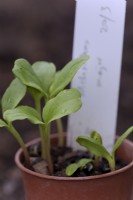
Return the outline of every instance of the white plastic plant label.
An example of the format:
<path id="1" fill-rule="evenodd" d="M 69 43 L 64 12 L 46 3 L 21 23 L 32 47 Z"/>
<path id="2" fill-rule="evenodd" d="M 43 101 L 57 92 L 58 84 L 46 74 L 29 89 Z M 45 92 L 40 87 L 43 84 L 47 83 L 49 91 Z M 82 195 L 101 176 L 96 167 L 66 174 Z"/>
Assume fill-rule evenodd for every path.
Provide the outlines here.
<path id="1" fill-rule="evenodd" d="M 80 146 L 76 144 L 75 139 L 79 135 L 86 134 L 84 135 L 89 135 L 92 130 L 96 130 L 102 135 L 103 139 L 104 145 L 110 150 L 113 144 L 116 131 L 117 114 L 119 91 L 120 76 L 121 70 L 121 65 L 123 44 L 124 26 L 125 22 L 126 0 L 120 0 L 119 1 L 113 0 L 101 0 L 97 1 L 87 0 L 77 0 L 76 5 L 76 15 L 75 30 L 74 39 L 73 54 L 73 58 L 76 58 L 83 54 L 86 54 L 90 56 L 90 60 L 82 67 L 74 79 L 72 83 L 72 87 L 78 88 L 81 92 L 83 105 L 81 109 L 77 113 L 73 114 L 69 117 L 68 124 L 68 144 L 75 148 Z"/>

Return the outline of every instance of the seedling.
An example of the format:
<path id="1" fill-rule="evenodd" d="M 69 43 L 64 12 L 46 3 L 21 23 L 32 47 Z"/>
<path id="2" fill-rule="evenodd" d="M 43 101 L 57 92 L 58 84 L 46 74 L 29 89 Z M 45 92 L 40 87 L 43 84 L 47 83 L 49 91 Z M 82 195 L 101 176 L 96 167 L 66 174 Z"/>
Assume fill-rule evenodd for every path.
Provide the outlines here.
<path id="1" fill-rule="evenodd" d="M 82 170 L 87 164 L 92 163 L 93 163 L 93 160 L 91 159 L 85 158 L 83 158 L 78 161 L 78 162 L 70 164 L 66 169 L 66 174 L 67 176 L 71 176 L 79 169 L 81 169 Z"/>
<path id="2" fill-rule="evenodd" d="M 64 89 L 71 81 L 79 69 L 85 64 L 89 57 L 87 56 L 82 56 L 79 58 L 71 61 L 60 71 L 56 72 L 56 68 L 54 64 L 42 61 L 36 62 L 32 65 L 25 59 L 20 59 L 16 60 L 13 68 L 13 72 L 15 76 L 15 78 L 11 83 L 5 92 L 1 100 L 2 108 L 3 119 L 0 119 L 0 127 L 4 127 L 13 135 L 20 145 L 22 147 L 27 165 L 30 166 L 30 161 L 28 152 L 23 140 L 13 124 L 14 121 L 28 119 L 31 123 L 39 125 L 39 129 L 41 141 L 42 153 L 42 158 L 47 160 L 49 168 L 50 173 L 52 173 L 53 169 L 50 151 L 50 125 L 53 120 L 58 120 L 58 126 L 60 131 L 59 136 L 59 146 L 64 144 L 63 136 L 61 120 L 59 119 L 63 117 L 79 110 L 81 106 L 81 94 L 77 89 L 73 88 L 69 89 Z M 35 108 L 28 106 L 23 105 L 19 105 L 19 104 L 28 91 L 31 94 L 34 100 L 35 104 Z M 44 101 L 43 107 L 41 110 L 41 103 L 43 99 Z"/>
<path id="3" fill-rule="evenodd" d="M 92 154 L 93 160 L 88 160 L 94 164 L 94 167 L 98 167 L 99 163 L 99 161 L 101 158 L 105 158 L 107 160 L 111 171 L 114 171 L 116 168 L 115 155 L 116 151 L 125 139 L 132 133 L 133 133 L 133 126 L 132 126 L 120 136 L 117 140 L 114 145 L 111 153 L 103 146 L 102 142 L 102 138 L 100 134 L 95 131 L 89 136 L 79 136 L 76 140 L 79 144 L 87 149 Z M 66 169 L 66 174 L 67 176 L 71 176 L 76 172 L 78 168 L 76 163 L 72 163 L 74 164 L 70 164 Z M 83 164 L 85 165 L 84 166 L 88 164 L 87 162 Z"/>

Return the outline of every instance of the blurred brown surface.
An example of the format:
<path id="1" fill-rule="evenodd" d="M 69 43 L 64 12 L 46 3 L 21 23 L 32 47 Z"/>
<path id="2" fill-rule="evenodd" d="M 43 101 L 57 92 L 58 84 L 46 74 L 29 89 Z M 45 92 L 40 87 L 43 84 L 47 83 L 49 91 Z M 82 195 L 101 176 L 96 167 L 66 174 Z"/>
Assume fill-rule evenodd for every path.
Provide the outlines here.
<path id="1" fill-rule="evenodd" d="M 22 57 L 26 58 L 30 61 L 33 62 L 37 60 L 43 60 L 52 61 L 60 68 L 71 59 L 72 51 L 74 20 L 75 4 L 74 0 L 58 0 L 54 1 L 50 0 L 42 0 L 38 1 L 32 0 L 4 0 L 0 2 L 0 82 L 1 80 L 0 89 L 0 95 L 1 97 L 5 89 L 13 77 L 11 71 L 15 59 Z M 118 116 L 117 133 L 121 133 L 130 126 L 132 125 L 133 113 L 133 83 L 132 79 L 133 75 L 133 33 L 133 28 L 132 24 L 133 16 L 133 1 L 128 1 L 126 23 L 125 30 L 124 47 L 122 67 L 120 91 L 119 108 Z M 24 194 L 21 179 L 21 175 L 14 163 L 13 157 L 18 146 L 12 137 L 2 128 L 0 136 L 0 200 L 24 200 Z M 37 136 L 33 131 L 32 127 L 28 123 L 25 125 L 21 125 L 21 131 L 25 140 L 26 141 Z M 28 135 L 30 131 L 32 134 Z"/>

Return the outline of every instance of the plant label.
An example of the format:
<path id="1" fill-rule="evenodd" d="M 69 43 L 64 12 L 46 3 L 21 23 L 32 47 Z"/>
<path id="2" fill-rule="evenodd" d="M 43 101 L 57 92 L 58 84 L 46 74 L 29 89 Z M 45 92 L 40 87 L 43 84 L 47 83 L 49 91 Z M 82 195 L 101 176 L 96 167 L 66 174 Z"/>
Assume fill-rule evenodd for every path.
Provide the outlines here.
<path id="1" fill-rule="evenodd" d="M 68 124 L 68 145 L 76 148 L 80 146 L 76 144 L 75 139 L 78 135 L 84 134 L 88 135 L 92 130 L 96 130 L 102 135 L 104 144 L 110 151 L 113 144 L 116 131 L 117 113 L 118 106 L 119 88 L 121 68 L 122 54 L 123 45 L 124 25 L 125 21 L 126 1 L 122 0 L 117 1 L 115 0 L 101 0 L 97 1 L 87 0 L 77 0 L 76 5 L 76 12 L 75 31 L 74 35 L 73 58 L 76 58 L 84 54 L 90 55 L 90 60 L 80 69 L 76 76 L 73 80 L 71 86 L 79 89 L 82 95 L 82 101 L 83 105 L 79 112 L 73 114 L 69 117 Z"/>

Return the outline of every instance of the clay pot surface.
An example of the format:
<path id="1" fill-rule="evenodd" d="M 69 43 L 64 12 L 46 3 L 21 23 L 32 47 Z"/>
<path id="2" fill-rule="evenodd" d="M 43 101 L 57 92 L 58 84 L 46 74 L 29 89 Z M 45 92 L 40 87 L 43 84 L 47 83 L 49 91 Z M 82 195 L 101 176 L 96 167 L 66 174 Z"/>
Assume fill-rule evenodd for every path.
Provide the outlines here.
<path id="1" fill-rule="evenodd" d="M 122 144 L 117 152 L 117 155 L 121 160 L 129 163 L 128 165 L 119 170 L 102 175 L 91 176 L 87 177 L 58 177 L 54 176 L 42 175 L 25 168 L 21 162 L 22 152 L 21 148 L 17 151 L 15 158 L 15 162 L 22 172 L 25 192 L 26 196 L 26 200 L 133 200 L 133 144 L 130 140 L 125 140 Z M 57 135 L 54 134 L 51 139 L 52 139 L 52 143 L 57 143 Z M 28 143 L 28 146 L 39 141 L 38 139 Z"/>

